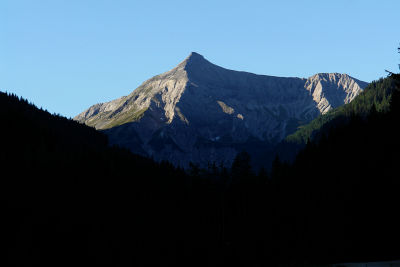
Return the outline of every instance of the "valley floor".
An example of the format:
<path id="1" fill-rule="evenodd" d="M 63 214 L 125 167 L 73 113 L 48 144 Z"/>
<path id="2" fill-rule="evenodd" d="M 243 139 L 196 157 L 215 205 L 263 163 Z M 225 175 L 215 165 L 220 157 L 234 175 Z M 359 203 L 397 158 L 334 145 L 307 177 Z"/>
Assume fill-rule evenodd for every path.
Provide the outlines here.
<path id="1" fill-rule="evenodd" d="M 333 264 L 332 267 L 400 267 L 400 260 L 396 261 L 392 261 L 376 262 L 372 262 L 354 263 L 347 263 Z"/>

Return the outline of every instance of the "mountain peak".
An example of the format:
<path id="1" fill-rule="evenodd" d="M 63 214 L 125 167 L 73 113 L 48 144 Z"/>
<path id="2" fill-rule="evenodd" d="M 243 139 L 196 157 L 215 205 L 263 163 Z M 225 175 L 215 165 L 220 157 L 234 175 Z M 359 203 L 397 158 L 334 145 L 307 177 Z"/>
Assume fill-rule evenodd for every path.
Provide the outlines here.
<path id="1" fill-rule="evenodd" d="M 204 59 L 204 57 L 200 54 L 196 52 L 191 52 L 187 58 L 188 59 Z"/>
<path id="2" fill-rule="evenodd" d="M 249 146 L 248 140 L 260 140 L 255 142 L 251 141 L 253 151 L 266 151 L 265 144 L 275 145 L 302 124 L 311 120 L 335 107 L 348 103 L 361 92 L 366 83 L 335 73 L 319 73 L 307 79 L 274 77 L 230 70 L 215 65 L 194 51 L 175 68 L 147 80 L 129 95 L 103 104 L 94 105 L 74 119 L 103 130 L 107 130 L 111 143 L 127 147 L 134 152 L 153 157 L 157 160 L 168 160 L 188 166 L 189 161 L 204 165 L 209 161 L 231 164 L 239 146 Z"/>
<path id="3" fill-rule="evenodd" d="M 188 65 L 195 66 L 197 66 L 206 63 L 211 63 L 205 59 L 202 55 L 196 52 L 191 52 L 187 58 L 181 63 L 186 66 Z"/>

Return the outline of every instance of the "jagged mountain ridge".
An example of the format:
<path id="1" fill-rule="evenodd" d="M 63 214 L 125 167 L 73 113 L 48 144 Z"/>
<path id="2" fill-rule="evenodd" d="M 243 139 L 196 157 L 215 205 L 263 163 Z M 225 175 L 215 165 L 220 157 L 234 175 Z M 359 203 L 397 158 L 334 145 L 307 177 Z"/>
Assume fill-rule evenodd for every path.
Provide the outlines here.
<path id="1" fill-rule="evenodd" d="M 77 116 L 75 120 L 105 131 L 109 136 L 110 142 L 127 147 L 134 152 L 151 156 L 158 160 L 169 160 L 179 165 L 186 166 L 190 161 L 202 164 L 211 161 L 229 164 L 240 149 L 250 149 L 251 144 L 259 149 L 267 147 L 278 142 L 294 131 L 300 125 L 308 122 L 333 108 L 351 102 L 368 84 L 344 74 L 334 73 L 320 73 L 307 78 L 288 78 L 260 75 L 226 69 L 213 64 L 197 53 L 192 54 L 172 70 L 154 77 L 146 81 L 129 95 L 109 102 L 95 105 Z"/>

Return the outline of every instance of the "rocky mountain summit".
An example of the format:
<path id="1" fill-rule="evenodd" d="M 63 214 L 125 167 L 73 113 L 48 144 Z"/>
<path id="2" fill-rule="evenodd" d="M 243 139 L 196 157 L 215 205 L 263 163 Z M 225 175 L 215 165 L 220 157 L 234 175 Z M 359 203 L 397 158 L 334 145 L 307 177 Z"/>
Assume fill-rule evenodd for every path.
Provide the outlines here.
<path id="1" fill-rule="evenodd" d="M 190 161 L 202 165 L 212 162 L 230 165 L 237 152 L 246 150 L 255 155 L 266 151 L 300 126 L 338 106 L 350 103 L 368 84 L 353 78 L 346 74 L 332 73 L 320 73 L 307 78 L 288 78 L 254 74 L 246 72 L 229 70 L 210 63 L 202 56 L 193 52 L 174 69 L 149 79 L 128 95 L 106 103 L 96 104 L 73 119 L 104 131 L 109 137 L 111 143 L 124 146 L 136 153 L 150 156 L 157 160 L 166 160 L 186 168 Z"/>

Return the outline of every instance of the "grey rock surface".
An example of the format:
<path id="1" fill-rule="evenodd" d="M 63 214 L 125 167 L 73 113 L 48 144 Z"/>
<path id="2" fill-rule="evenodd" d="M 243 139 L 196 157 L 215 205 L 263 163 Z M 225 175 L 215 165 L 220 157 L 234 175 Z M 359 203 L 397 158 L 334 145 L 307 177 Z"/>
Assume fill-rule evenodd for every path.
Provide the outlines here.
<path id="1" fill-rule="evenodd" d="M 192 54 L 172 70 L 149 79 L 128 95 L 106 103 L 96 104 L 73 119 L 104 131 L 108 134 L 111 143 L 125 146 L 134 152 L 152 157 L 157 160 L 167 160 L 186 168 L 190 161 L 204 166 L 211 161 L 229 166 L 238 151 L 245 149 L 255 155 L 266 151 L 289 134 L 293 133 L 299 125 L 305 124 L 319 115 L 327 112 L 331 109 L 351 102 L 368 84 L 353 78 L 346 74 L 332 73 L 320 73 L 307 78 L 288 78 L 254 74 L 246 72 L 229 70 L 213 64 L 197 53 Z"/>

